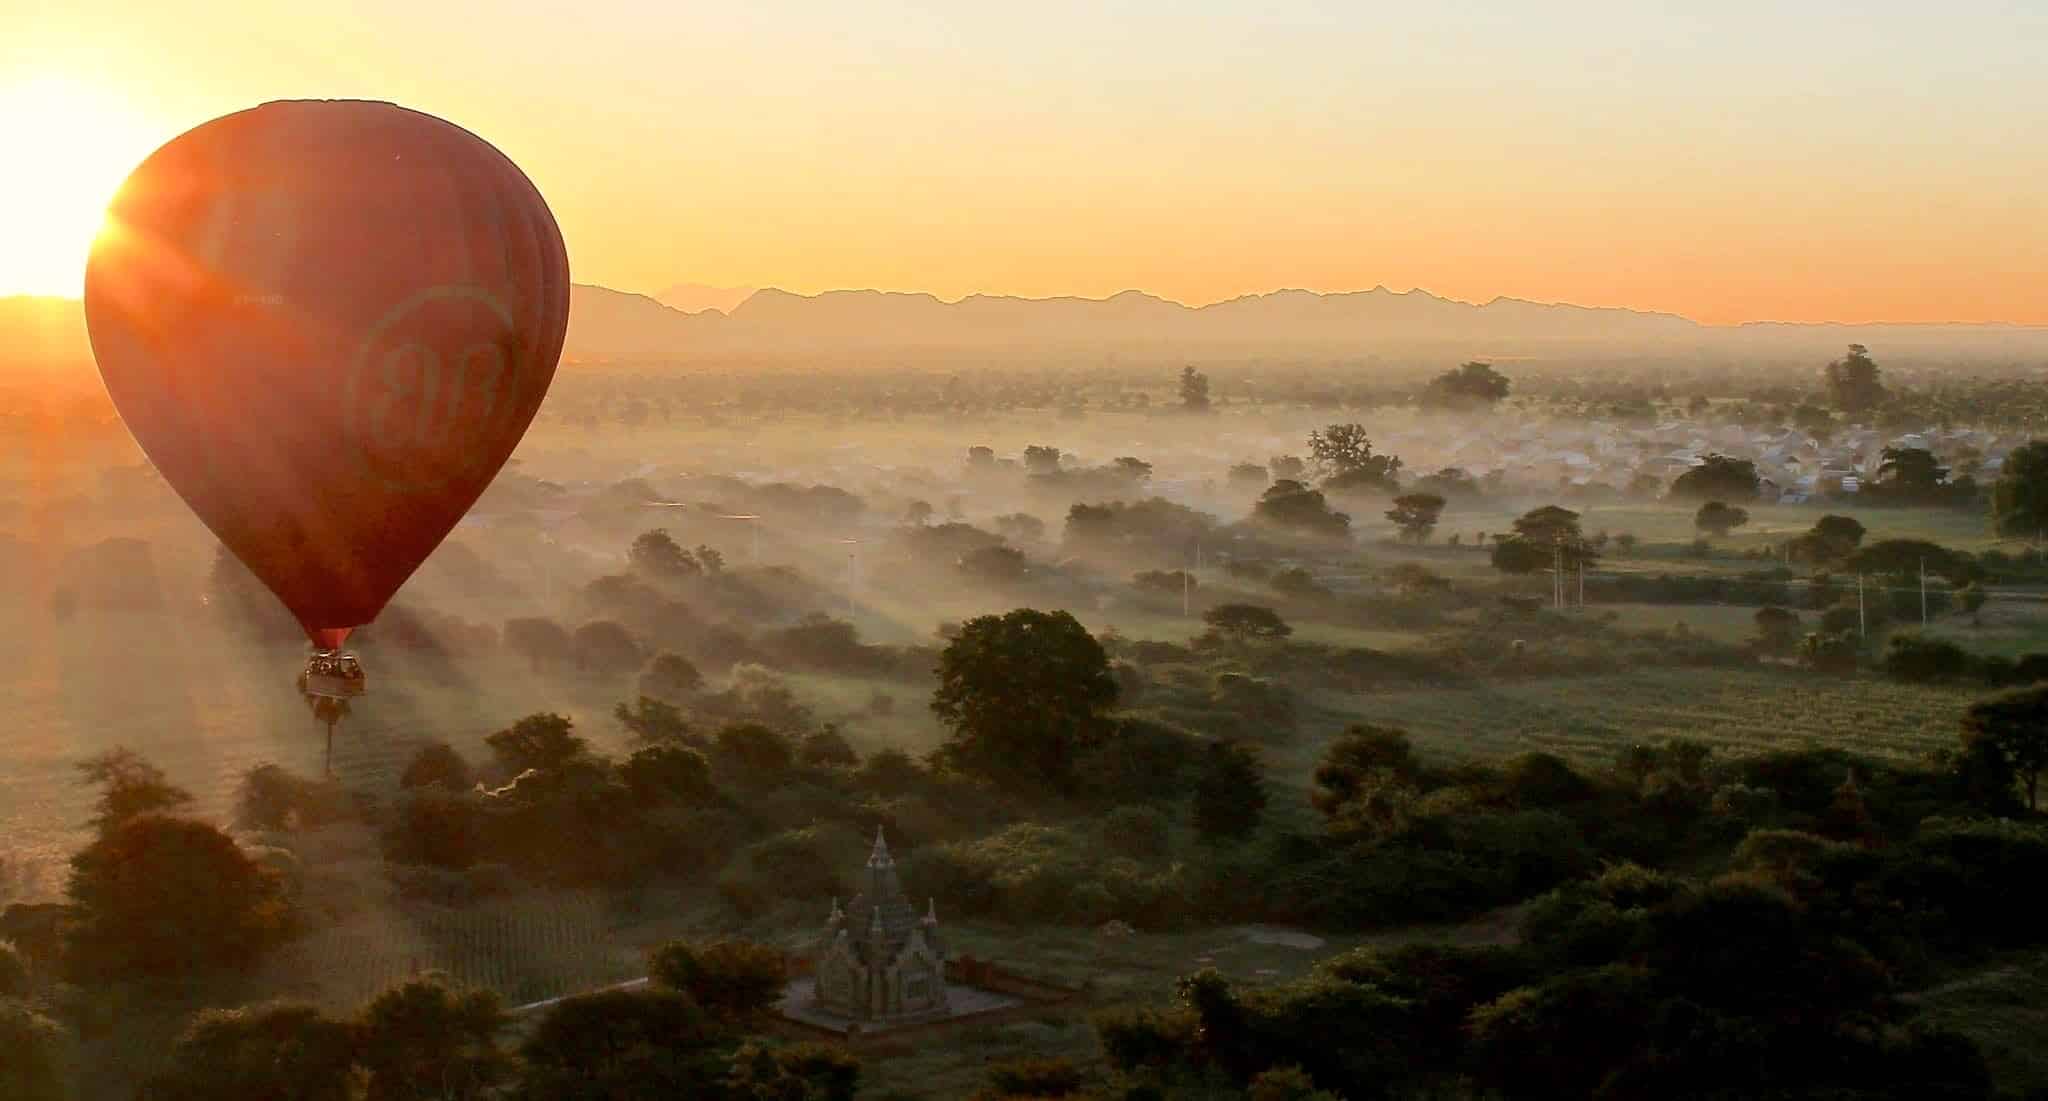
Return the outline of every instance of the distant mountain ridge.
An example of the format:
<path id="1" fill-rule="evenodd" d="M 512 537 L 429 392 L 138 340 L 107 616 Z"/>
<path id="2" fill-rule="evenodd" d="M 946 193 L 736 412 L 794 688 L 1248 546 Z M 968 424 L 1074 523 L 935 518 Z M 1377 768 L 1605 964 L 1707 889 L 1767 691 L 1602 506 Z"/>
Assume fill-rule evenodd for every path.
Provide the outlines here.
<path id="1" fill-rule="evenodd" d="M 1133 290 L 1100 299 L 972 295 L 950 303 L 925 293 L 842 290 L 807 296 L 777 289 L 696 288 L 740 299 L 725 313 L 712 306 L 689 312 L 647 296 L 578 283 L 572 289 L 567 362 L 671 362 L 804 360 L 822 357 L 1027 359 L 1238 360 L 1293 356 L 1338 357 L 1648 359 L 1700 356 L 1712 359 L 1805 360 L 1836 354 L 1849 341 L 1866 343 L 1885 355 L 1959 361 L 2048 362 L 2048 327 L 2002 324 L 1858 324 L 1758 322 L 1737 326 L 1707 326 L 1671 313 L 1533 302 L 1501 296 L 1480 305 L 1439 297 L 1422 290 L 1321 293 L 1291 288 L 1192 307 Z M 0 297 L 0 366 L 48 367 L 91 363 L 80 303 L 77 299 Z"/>

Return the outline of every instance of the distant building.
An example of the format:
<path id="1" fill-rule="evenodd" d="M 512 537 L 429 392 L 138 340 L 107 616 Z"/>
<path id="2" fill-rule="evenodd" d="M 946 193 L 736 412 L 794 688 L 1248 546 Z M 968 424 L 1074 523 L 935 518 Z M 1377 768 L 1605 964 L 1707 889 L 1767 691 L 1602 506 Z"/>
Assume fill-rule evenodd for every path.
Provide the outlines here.
<path id="1" fill-rule="evenodd" d="M 880 828 L 864 871 L 863 886 L 843 912 L 835 898 L 815 968 L 815 995 L 818 1005 L 831 1013 L 857 1021 L 879 1021 L 948 1014 L 949 1002 L 945 978 L 946 950 L 938 931 L 934 901 L 928 901 L 927 914 L 919 918 L 904 894 Z"/>

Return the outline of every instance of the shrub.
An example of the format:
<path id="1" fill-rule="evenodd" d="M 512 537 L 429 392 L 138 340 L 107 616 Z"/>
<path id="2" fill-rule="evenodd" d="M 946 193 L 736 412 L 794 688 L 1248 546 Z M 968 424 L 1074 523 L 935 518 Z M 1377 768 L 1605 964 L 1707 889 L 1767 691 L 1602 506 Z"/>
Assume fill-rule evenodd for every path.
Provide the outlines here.
<path id="1" fill-rule="evenodd" d="M 1113 808 L 1098 824 L 1098 833 L 1105 850 L 1146 863 L 1162 863 L 1169 857 L 1171 849 L 1169 821 L 1167 815 L 1156 807 L 1140 805 L 1126 805 Z"/>
<path id="2" fill-rule="evenodd" d="M 438 785 L 450 792 L 468 791 L 474 784 L 473 773 L 467 761 L 455 750 L 445 742 L 434 742 L 420 749 L 408 763 L 400 778 L 400 789 L 409 789 L 431 785 Z"/>
<path id="3" fill-rule="evenodd" d="M 1015 1060 L 992 1066 L 988 1072 L 989 1087 L 1000 1096 L 1024 1098 L 1058 1098 L 1072 1096 L 1080 1091 L 1084 1080 L 1082 1073 L 1068 1060 L 1056 1058 L 1032 1058 Z"/>
<path id="4" fill-rule="evenodd" d="M 649 978 L 656 984 L 686 994 L 714 1017 L 730 1021 L 743 1020 L 768 1008 L 781 996 L 789 970 L 783 952 L 771 946 L 737 939 L 725 939 L 699 943 L 674 941 L 652 951 L 648 963 Z"/>
<path id="5" fill-rule="evenodd" d="M 824 840 L 818 827 L 782 832 L 747 846 L 736 853 L 720 874 L 717 886 L 720 895 L 743 915 L 756 915 L 778 900 L 801 900 L 813 904 L 819 899 L 847 893 L 834 862 L 826 855 Z"/>
<path id="6" fill-rule="evenodd" d="M 1888 677 L 1911 683 L 1928 683 L 1961 679 L 1974 674 L 1974 660 L 1966 650 L 1951 642 L 1922 635 L 1916 632 L 1905 632 L 1891 636 L 1881 664 Z"/>

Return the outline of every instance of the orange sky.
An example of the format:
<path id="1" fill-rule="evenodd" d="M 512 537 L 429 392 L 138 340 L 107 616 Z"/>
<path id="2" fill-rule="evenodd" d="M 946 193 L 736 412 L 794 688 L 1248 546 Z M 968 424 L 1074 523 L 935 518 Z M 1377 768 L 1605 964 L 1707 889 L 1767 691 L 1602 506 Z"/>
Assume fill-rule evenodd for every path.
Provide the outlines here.
<path id="1" fill-rule="evenodd" d="M 577 280 L 648 292 L 682 281 L 814 291 L 842 287 L 1100 297 L 1132 286 L 1194 304 L 1287 286 L 1339 291 L 1383 284 L 1482 301 L 1497 295 L 1668 310 L 1707 320 L 2048 320 L 2048 36 L 2048 5 L 1740 4 L 1689 15 L 1592 0 L 1562 5 L 1277 5 L 1278 13 L 1195 3 L 605 5 L 363 3 L 312 8 L 230 0 L 200 6 L 124 0 L 88 6 L 28 0 L 0 43 L 0 293 L 75 293 L 96 210 L 129 165 L 184 128 L 265 99 L 316 96 L 387 98 L 449 118 L 496 143 L 533 176 L 562 222 Z"/>

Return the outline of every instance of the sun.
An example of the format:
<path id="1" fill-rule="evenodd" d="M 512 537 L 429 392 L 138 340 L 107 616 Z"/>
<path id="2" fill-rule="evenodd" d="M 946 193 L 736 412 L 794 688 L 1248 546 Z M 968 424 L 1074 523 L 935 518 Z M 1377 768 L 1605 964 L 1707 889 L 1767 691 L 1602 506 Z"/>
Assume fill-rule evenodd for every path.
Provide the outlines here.
<path id="1" fill-rule="evenodd" d="M 30 294 L 75 297 L 81 295 L 86 259 L 111 197 L 129 172 L 170 134 L 156 134 L 131 104 L 98 88 L 57 77 L 42 77 L 0 86 L 0 149 L 8 150 L 8 168 L 0 174 L 0 295 Z"/>

